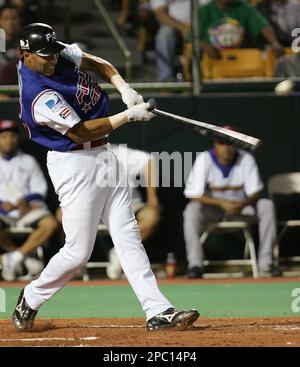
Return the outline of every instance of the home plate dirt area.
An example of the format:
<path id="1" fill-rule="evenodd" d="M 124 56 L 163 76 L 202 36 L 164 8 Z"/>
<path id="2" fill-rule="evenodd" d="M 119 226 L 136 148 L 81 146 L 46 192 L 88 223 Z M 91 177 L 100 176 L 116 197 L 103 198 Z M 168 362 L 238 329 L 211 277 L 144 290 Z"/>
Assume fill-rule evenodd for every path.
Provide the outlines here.
<path id="1" fill-rule="evenodd" d="M 287 318 L 266 318 L 262 319 L 256 318 L 202 318 L 191 329 L 184 331 L 172 331 L 146 332 L 143 319 L 74 319 L 38 320 L 32 332 L 17 332 L 8 320 L 0 321 L 0 346 L 102 346 L 106 347 L 117 346 L 173 346 L 177 347 L 186 346 L 300 346 L 300 321 Z"/>
<path id="2" fill-rule="evenodd" d="M 201 316 L 190 329 L 184 331 L 166 330 L 151 332 L 146 331 L 144 316 L 139 304 L 126 281 L 106 281 L 72 282 L 39 310 L 34 327 L 30 332 L 17 331 L 11 322 L 10 317 L 20 291 L 24 284 L 16 283 L 0 283 L 0 287 L 6 294 L 6 309 L 0 313 L 0 346 L 97 346 L 110 347 L 115 346 L 176 347 L 185 346 L 189 347 L 208 346 L 281 346 L 300 347 L 300 297 L 300 285 L 299 278 L 279 279 L 207 280 L 190 281 L 186 279 L 163 280 L 159 282 L 160 288 L 178 309 L 195 308 L 199 310 Z"/>

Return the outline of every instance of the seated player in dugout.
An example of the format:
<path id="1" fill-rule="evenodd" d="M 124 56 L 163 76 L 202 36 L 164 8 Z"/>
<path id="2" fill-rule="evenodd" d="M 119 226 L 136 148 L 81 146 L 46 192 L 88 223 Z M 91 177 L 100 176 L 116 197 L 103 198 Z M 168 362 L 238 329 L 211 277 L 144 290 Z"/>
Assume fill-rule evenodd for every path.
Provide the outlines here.
<path id="1" fill-rule="evenodd" d="M 199 11 L 198 15 L 199 23 L 200 40 L 199 44 L 204 53 L 211 57 L 216 59 L 220 58 L 220 50 L 228 48 L 260 47 L 261 43 L 261 38 L 271 47 L 275 55 L 279 56 L 283 54 L 283 48 L 276 36 L 271 26 L 261 13 L 251 5 L 241 0 L 214 0 L 203 6 L 199 6 Z"/>
<path id="2" fill-rule="evenodd" d="M 263 186 L 254 157 L 250 154 L 242 150 L 237 150 L 234 146 L 219 138 L 215 138 L 213 148 L 198 154 L 186 183 L 184 194 L 190 200 L 183 213 L 184 221 L 184 234 L 188 264 L 188 278 L 201 278 L 204 272 L 203 261 L 205 256 L 204 251 L 199 244 L 200 236 L 206 224 L 227 220 L 242 220 L 253 224 L 258 222 L 260 244 L 259 242 L 258 263 L 260 276 L 279 276 L 280 272 L 273 264 L 273 250 L 276 238 L 276 224 L 274 203 L 269 199 L 261 198 L 261 193 Z M 235 127 L 226 126 L 226 127 L 236 131 Z"/>
<path id="3" fill-rule="evenodd" d="M 65 244 L 49 262 L 39 277 L 26 286 L 20 294 L 11 319 L 18 330 L 27 330 L 32 328 L 39 308 L 52 297 L 86 264 L 92 253 L 99 223 L 101 219 L 107 227 L 114 244 L 124 272 L 146 315 L 146 328 L 150 331 L 166 328 L 186 329 L 192 325 L 200 315 L 195 309 L 178 311 L 159 289 L 141 240 L 139 229 L 132 211 L 130 194 L 125 175 L 120 174 L 120 166 L 108 143 L 108 134 L 130 121 L 150 121 L 155 115 L 149 111 L 150 104 L 143 101 L 143 97 L 127 84 L 112 64 L 98 57 L 82 52 L 78 46 L 65 44 L 57 40 L 55 32 L 51 26 L 41 23 L 26 25 L 20 32 L 20 46 L 22 53 L 18 66 L 21 111 L 20 117 L 26 126 L 31 139 L 49 149 L 47 156 L 47 166 L 51 180 L 58 195 L 62 212 L 62 221 L 66 237 Z M 116 87 L 127 107 L 124 111 L 108 117 L 109 97 L 91 77 L 88 72 L 93 72 Z M 112 185 L 106 180 L 107 175 L 115 179 Z"/>
<path id="4" fill-rule="evenodd" d="M 142 242 L 148 240 L 155 232 L 159 224 L 161 216 L 161 208 L 155 183 L 156 181 L 155 161 L 151 154 L 141 150 L 129 148 L 125 145 L 110 144 L 111 150 L 122 163 L 126 169 L 126 174 L 128 179 L 132 200 L 132 209 L 138 224 L 141 236 Z M 120 279 L 122 272 L 122 268 L 114 246 L 109 251 L 108 257 L 109 261 L 106 271 L 107 277 L 112 280 Z M 58 208 L 56 216 L 58 222 L 62 224 L 62 213 L 60 208 Z M 143 195 L 141 188 L 145 188 L 145 195 Z"/>
<path id="5" fill-rule="evenodd" d="M 45 198 L 47 190 L 47 184 L 42 172 L 38 164 L 32 156 L 21 152 L 18 147 L 18 130 L 16 122 L 11 120 L 0 120 L 0 248 L 6 252 L 2 256 L 2 278 L 7 281 L 14 281 L 18 275 L 22 262 L 28 270 L 29 275 L 35 276 L 43 269 L 43 264 L 39 261 L 28 256 L 40 246 L 46 243 L 57 228 L 57 223 L 45 204 Z M 35 229 L 27 238 L 21 246 L 17 246 L 12 240 L 6 230 L 11 226 L 20 227 L 31 227 Z"/>

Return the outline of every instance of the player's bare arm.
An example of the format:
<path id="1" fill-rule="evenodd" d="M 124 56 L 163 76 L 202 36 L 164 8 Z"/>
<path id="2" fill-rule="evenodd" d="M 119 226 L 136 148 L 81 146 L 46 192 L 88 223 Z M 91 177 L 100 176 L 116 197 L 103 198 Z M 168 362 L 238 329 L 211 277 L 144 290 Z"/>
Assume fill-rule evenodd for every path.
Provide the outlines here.
<path id="1" fill-rule="evenodd" d="M 100 77 L 106 81 L 110 83 L 113 76 L 119 74 L 117 70 L 112 64 L 105 60 L 99 57 L 83 52 L 82 55 L 81 68 L 86 71 L 91 72 L 93 72 Z"/>
<path id="2" fill-rule="evenodd" d="M 109 62 L 101 58 L 87 53 L 82 54 L 81 68 L 86 71 L 93 72 L 101 78 L 110 83 L 114 85 L 116 89 L 120 92 L 123 101 L 127 106 L 129 108 L 141 103 L 143 103 L 143 97 L 139 94 L 132 88 L 126 82 L 122 77 L 114 66 Z"/>
<path id="3" fill-rule="evenodd" d="M 158 8 L 157 8 L 154 10 L 156 17 L 160 23 L 170 26 L 176 29 L 183 34 L 183 37 L 187 32 L 188 28 L 189 28 L 187 24 L 182 23 L 177 20 L 169 15 L 168 8 L 169 7 L 163 6 Z"/>
<path id="4" fill-rule="evenodd" d="M 121 76 L 113 65 L 107 61 L 99 57 L 84 52 L 82 56 L 81 67 L 82 69 L 89 72 L 93 72 L 100 77 L 108 82 L 112 83 L 121 94 L 123 102 L 126 104 L 129 109 L 113 116 L 106 118 L 102 118 L 81 122 L 76 125 L 68 131 L 66 135 L 75 142 L 79 144 L 96 139 L 110 133 L 115 129 L 130 121 L 147 121 L 154 116 L 147 110 L 149 105 L 143 102 L 143 97 L 130 87 Z"/>
<path id="5" fill-rule="evenodd" d="M 217 206 L 221 208 L 226 212 L 232 214 L 240 211 L 245 207 L 249 205 L 253 205 L 254 206 L 261 196 L 261 192 L 258 192 L 241 201 L 233 201 L 222 199 L 212 197 L 208 195 L 203 195 L 200 197 L 196 197 L 192 199 L 198 201 L 203 204 Z"/>
<path id="6" fill-rule="evenodd" d="M 216 198 L 213 197 L 209 195 L 201 195 L 203 196 L 193 197 L 192 200 L 200 201 L 199 202 L 206 205 L 211 205 L 216 206 L 222 209 L 226 212 L 232 210 L 236 208 L 236 202 L 234 202 L 227 200 Z"/>
<path id="7" fill-rule="evenodd" d="M 106 118 L 102 118 L 81 122 L 77 124 L 66 133 L 66 136 L 73 140 L 75 142 L 79 144 L 93 140 L 108 134 L 126 123 L 130 121 L 149 121 L 154 115 L 148 111 L 149 105 L 148 103 L 142 103 L 115 115 Z"/>
<path id="8" fill-rule="evenodd" d="M 256 193 L 255 193 L 244 200 L 242 201 L 243 207 L 250 205 L 254 206 L 261 197 L 261 193 L 260 191 Z"/>

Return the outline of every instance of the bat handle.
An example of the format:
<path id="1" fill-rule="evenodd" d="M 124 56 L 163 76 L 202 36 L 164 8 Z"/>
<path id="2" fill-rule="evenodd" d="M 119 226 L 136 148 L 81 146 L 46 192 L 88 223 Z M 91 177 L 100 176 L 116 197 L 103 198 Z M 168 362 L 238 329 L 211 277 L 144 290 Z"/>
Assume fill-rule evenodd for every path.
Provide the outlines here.
<path id="1" fill-rule="evenodd" d="M 148 109 L 149 111 L 153 111 L 156 107 L 156 100 L 153 98 L 151 98 L 146 102 L 149 103 L 149 107 Z"/>

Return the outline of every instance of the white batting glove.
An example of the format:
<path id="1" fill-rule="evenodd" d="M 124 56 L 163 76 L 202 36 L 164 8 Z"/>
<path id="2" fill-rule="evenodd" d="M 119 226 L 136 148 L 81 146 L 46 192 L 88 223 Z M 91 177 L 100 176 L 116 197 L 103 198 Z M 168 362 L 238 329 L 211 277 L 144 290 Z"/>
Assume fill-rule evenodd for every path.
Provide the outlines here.
<path id="1" fill-rule="evenodd" d="M 126 83 L 120 88 L 120 92 L 122 97 L 123 102 L 127 105 L 127 108 L 130 108 L 136 105 L 140 104 L 144 102 L 143 97 L 132 88 Z"/>
<path id="2" fill-rule="evenodd" d="M 139 104 L 126 110 L 128 121 L 148 121 L 154 117 L 155 115 L 149 111 L 148 110 L 149 106 L 150 108 L 150 104 L 148 103 L 142 103 L 140 104 Z"/>

